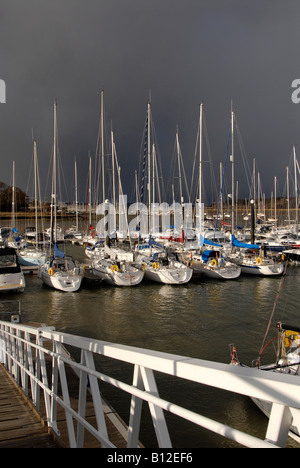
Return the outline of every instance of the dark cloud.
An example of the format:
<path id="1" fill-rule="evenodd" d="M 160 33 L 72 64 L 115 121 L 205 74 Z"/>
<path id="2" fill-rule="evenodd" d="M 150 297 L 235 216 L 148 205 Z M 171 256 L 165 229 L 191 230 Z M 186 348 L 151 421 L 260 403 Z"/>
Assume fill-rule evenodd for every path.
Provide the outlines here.
<path id="1" fill-rule="evenodd" d="M 177 125 L 179 129 L 181 148 L 189 180 L 191 175 L 198 124 L 199 105 L 203 100 L 211 153 L 204 157 L 211 156 L 217 178 L 219 164 L 225 157 L 231 104 L 234 108 L 249 166 L 255 157 L 264 192 L 269 196 L 276 175 L 280 193 L 284 191 L 285 167 L 289 164 L 292 146 L 299 144 L 300 107 L 291 102 L 291 82 L 300 75 L 297 59 L 298 54 L 300 5 L 298 1 L 262 0 L 244 1 L 238 0 L 79 0 L 2 0 L 0 22 L 1 79 L 5 80 L 7 88 L 7 104 L 1 104 L 0 129 L 1 181 L 10 184 L 12 160 L 16 160 L 16 179 L 19 186 L 26 190 L 32 153 L 32 130 L 37 141 L 42 180 L 46 183 L 52 147 L 53 100 L 58 100 L 59 147 L 67 186 L 72 188 L 73 166 L 75 155 L 79 165 L 81 197 L 84 197 L 88 165 L 88 154 L 94 155 L 96 145 L 100 111 L 100 89 L 105 91 L 105 113 L 108 132 L 113 125 L 124 190 L 130 196 L 134 182 L 134 171 L 138 167 L 148 96 L 151 91 L 152 108 L 166 182 L 169 175 Z M 241 194 L 247 195 L 248 190 L 243 173 L 245 164 L 236 149 L 236 169 Z"/>

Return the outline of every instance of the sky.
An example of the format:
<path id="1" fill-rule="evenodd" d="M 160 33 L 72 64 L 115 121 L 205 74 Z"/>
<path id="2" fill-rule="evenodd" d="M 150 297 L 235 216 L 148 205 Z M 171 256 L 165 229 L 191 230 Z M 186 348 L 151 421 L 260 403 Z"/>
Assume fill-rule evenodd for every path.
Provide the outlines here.
<path id="1" fill-rule="evenodd" d="M 53 138 L 53 102 L 57 99 L 58 144 L 62 170 L 63 187 L 67 188 L 69 201 L 74 201 L 74 162 L 76 157 L 78 169 L 78 187 L 80 201 L 86 200 L 89 157 L 95 158 L 100 118 L 100 93 L 104 92 L 105 133 L 108 141 L 113 130 L 123 189 L 130 199 L 134 191 L 135 173 L 139 168 L 148 100 L 151 99 L 151 107 L 157 142 L 156 150 L 161 162 L 164 185 L 169 185 L 173 166 L 175 137 L 177 128 L 187 184 L 191 190 L 195 148 L 199 123 L 199 104 L 203 103 L 205 127 L 203 146 L 203 167 L 204 191 L 207 202 L 217 197 L 213 180 L 218 183 L 220 163 L 225 164 L 232 108 L 237 125 L 234 147 L 235 174 L 239 197 L 248 197 L 250 190 L 245 168 L 252 170 L 254 162 L 260 178 L 261 190 L 268 198 L 274 189 L 275 176 L 277 181 L 277 196 L 284 196 L 286 191 L 286 167 L 290 166 L 290 191 L 293 191 L 292 158 L 293 145 L 300 150 L 300 105 L 292 101 L 292 82 L 300 77 L 299 45 L 300 41 L 300 4 L 298 0 L 163 0 L 0 0 L 0 79 L 4 81 L 6 102 L 0 104 L 0 181 L 12 184 L 12 162 L 15 161 L 15 185 L 32 194 L 32 172 L 33 136 L 37 143 L 42 198 L 50 195 L 50 173 Z M 227 156 L 225 170 L 230 190 L 231 167 Z"/>

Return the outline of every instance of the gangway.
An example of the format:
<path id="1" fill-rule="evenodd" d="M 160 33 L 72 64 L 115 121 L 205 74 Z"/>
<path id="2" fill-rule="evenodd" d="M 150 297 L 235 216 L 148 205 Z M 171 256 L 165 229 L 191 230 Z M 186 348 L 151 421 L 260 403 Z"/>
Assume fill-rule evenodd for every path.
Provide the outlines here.
<path id="1" fill-rule="evenodd" d="M 127 427 L 123 428 L 127 448 L 140 447 L 139 440 L 142 411 L 142 403 L 147 401 L 154 427 L 158 446 L 162 448 L 171 448 L 172 444 L 165 416 L 166 411 L 247 447 L 275 448 L 286 447 L 291 419 L 291 409 L 299 410 L 300 402 L 299 379 L 291 375 L 263 371 L 256 368 L 247 368 L 117 344 L 61 332 L 47 326 L 38 326 L 0 321 L 0 361 L 31 401 L 39 412 L 43 402 L 46 424 L 57 437 L 61 437 L 62 431 L 59 409 L 64 411 L 65 419 L 67 443 L 70 448 L 83 448 L 88 433 L 102 447 L 113 448 L 117 447 L 109 434 L 105 404 L 102 399 L 101 388 L 103 382 L 119 389 L 130 395 L 131 401 Z M 170 396 L 176 379 L 183 379 L 203 385 L 271 402 L 272 409 L 264 440 L 199 414 L 160 397 L 156 376 L 158 372 L 171 377 Z M 118 361 L 119 366 L 130 365 L 132 371 L 131 383 L 124 382 L 102 371 L 96 364 L 99 358 Z M 74 389 L 71 390 L 68 368 L 73 370 L 78 378 L 76 389 L 76 405 L 73 397 Z M 91 406 L 87 407 L 92 404 L 94 419 L 90 419 Z M 71 356 L 65 349 L 74 349 Z"/>

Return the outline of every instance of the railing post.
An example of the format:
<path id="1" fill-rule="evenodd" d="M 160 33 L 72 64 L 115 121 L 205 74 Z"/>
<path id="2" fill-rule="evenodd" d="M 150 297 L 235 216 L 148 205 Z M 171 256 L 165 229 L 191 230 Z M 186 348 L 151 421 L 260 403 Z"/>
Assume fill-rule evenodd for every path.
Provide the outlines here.
<path id="1" fill-rule="evenodd" d="M 99 433 L 104 439 L 108 439 L 108 436 L 100 391 L 98 382 L 97 378 L 90 374 L 89 377 L 89 385 L 94 407 L 97 424 L 97 428 Z M 87 380 L 87 372 L 80 372 L 80 387 L 79 410 L 79 414 L 84 417 L 85 413 L 86 400 Z M 94 360 L 92 352 L 84 350 L 82 350 L 81 363 L 86 366 L 88 370 L 95 370 Z M 83 430 L 82 425 L 78 424 L 77 442 L 79 447 L 83 446 Z"/>
<path id="2" fill-rule="evenodd" d="M 52 428 L 58 436 L 60 436 L 60 432 L 57 425 L 57 403 L 56 399 L 52 396 L 51 399 L 50 423 L 50 424 Z M 58 387 L 58 365 L 56 357 L 53 354 L 52 361 L 52 380 L 51 384 L 52 394 L 53 395 L 57 395 Z M 55 355 L 55 343 L 53 341 L 52 346 L 52 350 Z"/>
<path id="3" fill-rule="evenodd" d="M 171 448 L 172 446 L 167 426 L 165 419 L 164 413 L 162 409 L 149 402 L 149 406 L 159 446 L 159 447 L 164 448 Z M 154 376 L 152 369 L 141 367 L 141 372 L 145 389 L 148 392 L 155 396 L 159 397 L 159 394 Z"/>
<path id="4" fill-rule="evenodd" d="M 282 448 L 286 447 L 287 440 L 290 426 L 292 422 L 292 415 L 289 407 L 278 404 L 273 403 L 270 416 L 266 435 L 266 439 L 272 443 Z"/>
<path id="5" fill-rule="evenodd" d="M 130 409 L 130 416 L 128 429 L 128 433 L 127 448 L 137 448 L 138 444 L 140 428 L 141 416 L 143 400 L 136 396 L 132 395 Z M 143 382 L 141 373 L 140 366 L 135 364 L 134 367 L 133 382 L 133 386 L 139 389 L 143 389 Z"/>
<path id="6" fill-rule="evenodd" d="M 63 400 L 67 407 L 71 407 L 68 387 L 67 380 L 64 363 L 60 358 L 62 355 L 62 346 L 60 342 L 55 342 L 56 352 L 58 355 L 58 368 L 62 391 Z M 69 440 L 70 448 L 75 448 L 77 447 L 74 428 L 73 419 L 70 413 L 65 409 L 65 414 L 67 423 L 67 427 Z"/>
<path id="7" fill-rule="evenodd" d="M 40 366 L 41 380 L 44 385 L 48 388 L 49 388 L 48 381 L 45 357 L 43 350 L 39 349 L 38 353 Z M 46 413 L 48 423 L 50 420 L 50 398 L 48 393 L 44 390 L 44 398 Z M 43 340 L 41 337 L 40 330 L 38 330 L 37 339 L 37 344 L 41 347 L 43 347 Z"/>

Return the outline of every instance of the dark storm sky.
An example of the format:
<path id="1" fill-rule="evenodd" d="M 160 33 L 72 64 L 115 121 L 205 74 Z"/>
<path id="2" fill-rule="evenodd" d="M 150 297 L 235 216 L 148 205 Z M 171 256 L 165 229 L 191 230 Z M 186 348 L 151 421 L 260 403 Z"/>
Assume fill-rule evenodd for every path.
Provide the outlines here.
<path id="1" fill-rule="evenodd" d="M 41 182 L 45 191 L 52 149 L 53 100 L 58 99 L 58 115 L 59 151 L 70 199 L 74 198 L 73 191 L 74 157 L 78 162 L 80 198 L 85 199 L 89 152 L 94 157 L 100 117 L 100 90 L 104 89 L 105 117 L 108 130 L 113 126 L 124 191 L 130 198 L 134 181 L 134 170 L 138 169 L 148 97 L 151 91 L 152 110 L 165 180 L 169 177 L 177 124 L 179 129 L 181 149 L 188 181 L 191 177 L 199 114 L 199 104 L 203 101 L 210 148 L 209 152 L 204 144 L 204 159 L 212 158 L 217 179 L 220 161 L 224 162 L 232 103 L 236 116 L 244 150 L 250 169 L 254 157 L 261 177 L 262 188 L 268 198 L 273 188 L 274 176 L 278 181 L 278 196 L 285 194 L 285 169 L 291 162 L 292 146 L 300 147 L 300 105 L 291 102 L 292 81 L 300 77 L 299 45 L 300 41 L 300 4 L 298 0 L 27 0 L 2 0 L 0 8 L 0 78 L 6 82 L 6 103 L 0 105 L 0 133 L 1 181 L 11 185 L 12 161 L 16 162 L 16 185 L 27 188 L 32 157 L 32 131 L 37 142 Z M 236 168 L 240 197 L 249 195 L 243 176 L 245 163 L 239 153 L 239 141 L 236 145 Z"/>

